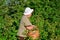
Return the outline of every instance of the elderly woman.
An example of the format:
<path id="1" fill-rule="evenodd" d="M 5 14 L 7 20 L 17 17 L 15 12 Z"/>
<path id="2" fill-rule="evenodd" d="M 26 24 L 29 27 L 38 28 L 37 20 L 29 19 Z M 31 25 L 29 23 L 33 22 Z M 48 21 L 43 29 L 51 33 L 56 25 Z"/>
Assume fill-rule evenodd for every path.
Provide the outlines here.
<path id="1" fill-rule="evenodd" d="M 29 20 L 30 16 L 31 17 L 33 11 L 34 10 L 28 7 L 25 9 L 24 15 L 23 15 L 21 20 L 20 23 L 19 29 L 17 34 L 20 40 L 24 40 L 25 37 L 27 37 L 26 33 L 27 34 L 26 30 L 29 29 L 27 30 L 32 30 L 33 28 L 33 26 Z"/>

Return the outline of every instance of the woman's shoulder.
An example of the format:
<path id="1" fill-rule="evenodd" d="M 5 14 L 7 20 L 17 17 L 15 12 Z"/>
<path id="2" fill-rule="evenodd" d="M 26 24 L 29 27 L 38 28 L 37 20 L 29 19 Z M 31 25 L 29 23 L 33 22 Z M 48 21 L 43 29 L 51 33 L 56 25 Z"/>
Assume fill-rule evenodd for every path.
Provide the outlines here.
<path id="1" fill-rule="evenodd" d="M 29 19 L 24 15 L 23 14 L 22 19 Z"/>

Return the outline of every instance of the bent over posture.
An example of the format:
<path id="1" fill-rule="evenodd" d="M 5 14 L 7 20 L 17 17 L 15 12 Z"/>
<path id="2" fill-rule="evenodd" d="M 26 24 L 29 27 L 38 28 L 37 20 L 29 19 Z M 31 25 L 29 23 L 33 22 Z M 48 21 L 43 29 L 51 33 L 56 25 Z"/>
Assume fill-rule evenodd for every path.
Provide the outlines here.
<path id="1" fill-rule="evenodd" d="M 24 15 L 23 15 L 21 20 L 20 23 L 19 29 L 17 34 L 20 39 L 20 40 L 24 40 L 25 37 L 27 37 L 27 29 L 30 30 L 34 29 L 33 28 L 33 26 L 30 22 L 29 19 L 31 16 L 33 11 L 34 10 L 28 7 L 25 9 Z M 28 28 L 28 26 L 29 26 L 29 27 Z"/>

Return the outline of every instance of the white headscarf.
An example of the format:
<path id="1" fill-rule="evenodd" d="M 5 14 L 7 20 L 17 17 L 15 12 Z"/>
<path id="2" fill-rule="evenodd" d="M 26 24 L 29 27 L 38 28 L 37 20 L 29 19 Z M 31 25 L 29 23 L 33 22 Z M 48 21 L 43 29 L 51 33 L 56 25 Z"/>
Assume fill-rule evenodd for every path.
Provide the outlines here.
<path id="1" fill-rule="evenodd" d="M 33 9 L 29 8 L 28 6 L 25 10 L 24 15 L 28 15 L 32 13 L 33 11 Z"/>

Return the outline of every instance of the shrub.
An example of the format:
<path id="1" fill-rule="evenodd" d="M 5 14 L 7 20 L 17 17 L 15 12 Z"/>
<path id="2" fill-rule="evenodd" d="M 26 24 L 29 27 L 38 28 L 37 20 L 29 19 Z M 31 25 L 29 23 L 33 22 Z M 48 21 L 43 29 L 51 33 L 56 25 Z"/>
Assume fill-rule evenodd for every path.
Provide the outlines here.
<path id="1" fill-rule="evenodd" d="M 17 40 L 17 39 L 16 35 L 18 30 L 20 21 L 23 14 L 24 10 L 26 7 L 30 7 L 34 9 L 34 12 L 33 12 L 30 22 L 31 20 L 31 23 L 39 27 L 40 32 L 40 36 L 39 40 L 60 40 L 59 37 L 60 39 L 60 0 L 0 0 L 0 40 Z"/>

